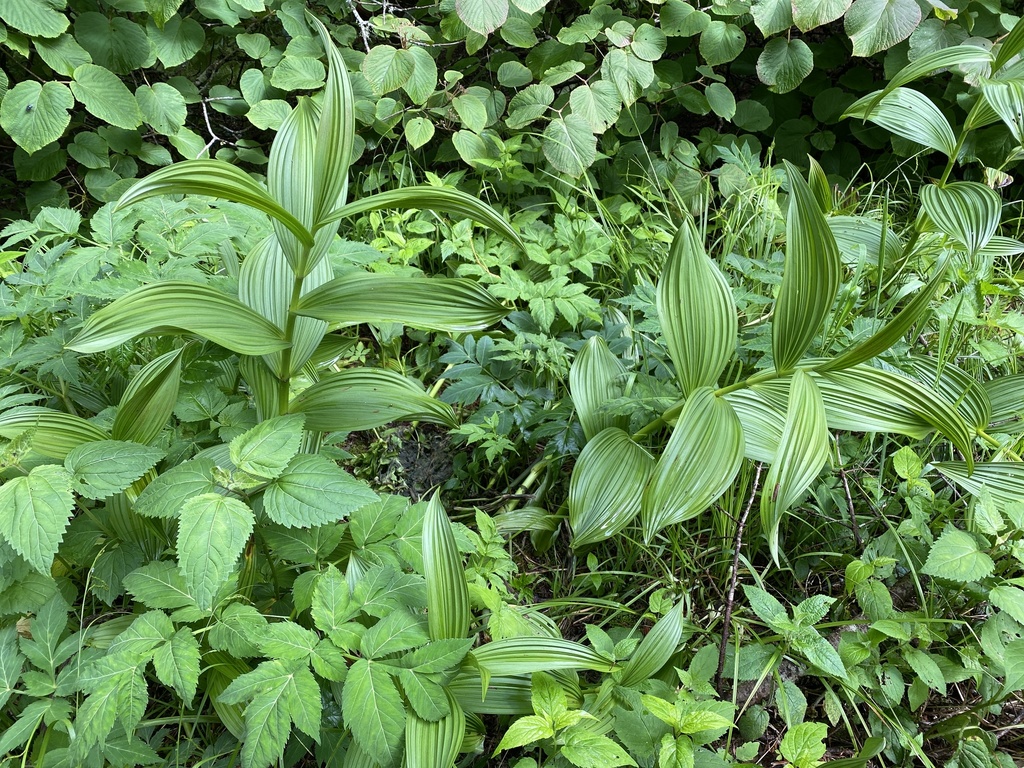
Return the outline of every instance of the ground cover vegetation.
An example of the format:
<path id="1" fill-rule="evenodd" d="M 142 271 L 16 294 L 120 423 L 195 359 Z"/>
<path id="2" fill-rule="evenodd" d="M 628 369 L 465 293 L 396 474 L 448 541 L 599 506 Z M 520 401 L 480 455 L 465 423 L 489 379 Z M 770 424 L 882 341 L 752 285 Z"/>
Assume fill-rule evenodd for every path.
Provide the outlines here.
<path id="1" fill-rule="evenodd" d="M 8 766 L 636 766 L 664 768 L 737 765 L 1009 767 L 1020 762 L 1024 680 L 1024 416 L 1018 164 L 1024 153 L 1024 22 L 999 2 L 891 0 L 553 3 L 540 0 L 304 4 L 290 0 L 11 0 L 0 5 L 0 146 L 4 146 L 0 243 L 0 758 Z"/>

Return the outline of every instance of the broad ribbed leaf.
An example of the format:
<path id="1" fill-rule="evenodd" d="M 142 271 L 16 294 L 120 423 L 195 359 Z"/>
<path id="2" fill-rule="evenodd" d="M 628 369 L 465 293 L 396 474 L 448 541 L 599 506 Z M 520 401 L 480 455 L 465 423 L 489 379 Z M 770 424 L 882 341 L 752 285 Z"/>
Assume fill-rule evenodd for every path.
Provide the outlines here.
<path id="1" fill-rule="evenodd" d="M 318 127 L 315 160 L 315 220 L 319 220 L 345 202 L 348 172 L 353 151 L 355 131 L 355 116 L 354 97 L 345 62 L 324 25 L 315 18 L 310 18 L 310 22 L 319 36 L 327 55 L 327 78 Z M 335 230 L 331 228 L 332 237 Z"/>
<path id="2" fill-rule="evenodd" d="M 406 768 L 450 768 L 454 763 L 459 753 L 465 733 L 465 714 L 453 695 L 445 689 L 444 694 L 449 704 L 449 714 L 433 722 L 422 719 L 410 709 L 407 714 L 405 760 Z"/>
<path id="3" fill-rule="evenodd" d="M 877 92 L 863 97 L 849 107 L 845 116 L 861 118 L 873 122 L 899 136 L 952 156 L 956 150 L 956 139 L 948 120 L 930 99 L 917 91 L 905 88 L 896 88 L 879 99 Z"/>
<path id="4" fill-rule="evenodd" d="M 272 479 L 280 476 L 298 451 L 302 440 L 304 417 L 300 414 L 288 414 L 263 421 L 232 440 L 229 447 L 232 462 L 243 471 L 261 478 Z"/>
<path id="5" fill-rule="evenodd" d="M 390 209 L 414 209 L 438 211 L 463 218 L 468 218 L 497 231 L 525 250 L 525 244 L 507 221 L 491 207 L 470 195 L 448 187 L 415 186 L 375 194 L 335 209 L 317 222 L 316 228 L 373 210 Z"/>
<path id="6" fill-rule="evenodd" d="M 903 338 L 910 328 L 925 317 L 938 287 L 944 279 L 945 269 L 938 269 L 927 285 L 919 289 L 912 299 L 899 312 L 868 338 L 849 347 L 841 353 L 821 365 L 815 367 L 815 371 L 827 371 L 840 370 L 869 360 L 881 354 Z"/>
<path id="7" fill-rule="evenodd" d="M 623 668 L 618 683 L 623 686 L 629 687 L 636 686 L 654 676 L 669 660 L 675 652 L 681 640 L 683 627 L 682 618 L 683 603 L 680 602 L 661 618 L 644 638 L 632 656 Z"/>
<path id="8" fill-rule="evenodd" d="M 423 517 L 422 550 L 427 592 L 427 614 L 429 635 L 432 640 L 461 639 L 467 637 L 470 619 L 469 597 L 463 560 L 456 543 L 447 514 L 436 492 L 428 504 Z"/>
<path id="9" fill-rule="evenodd" d="M 31 449 L 43 456 L 63 461 L 69 452 L 78 446 L 88 442 L 110 439 L 110 435 L 90 422 L 80 417 L 39 406 L 20 406 L 0 414 L 0 436 L 12 440 L 27 432 L 31 432 Z"/>
<path id="10" fill-rule="evenodd" d="M 71 475 L 62 467 L 51 465 L 36 466 L 27 476 L 17 477 L 0 486 L 0 534 L 34 569 L 48 577 L 54 557 L 69 523 L 75 500 L 69 490 Z"/>
<path id="11" fill-rule="evenodd" d="M 161 449 L 130 442 L 110 440 L 85 443 L 71 450 L 65 458 L 65 466 L 72 476 L 73 487 L 80 495 L 93 499 L 103 499 L 125 490 L 164 457 L 165 452 Z"/>
<path id="12" fill-rule="evenodd" d="M 282 124 L 272 143 L 267 172 L 268 195 L 301 224 L 304 230 L 311 231 L 314 220 L 314 201 L 315 149 L 318 118 L 311 100 L 306 97 L 300 97 L 296 106 Z M 284 221 L 275 218 L 272 222 L 276 237 L 294 273 L 303 276 L 307 273 L 311 257 L 310 245 L 294 233 Z M 325 251 L 326 244 L 316 243 Z"/>
<path id="13" fill-rule="evenodd" d="M 212 608 L 217 591 L 226 583 L 252 532 L 254 520 L 252 511 L 242 501 L 213 493 L 207 493 L 189 499 L 181 509 L 177 542 L 179 565 L 189 591 L 200 608 L 208 610 Z"/>
<path id="14" fill-rule="evenodd" d="M 625 367 L 610 350 L 602 337 L 595 335 L 586 342 L 574 360 L 569 373 L 569 388 L 574 407 L 586 438 L 590 440 L 606 428 L 617 427 L 624 430 L 628 428 L 628 414 L 614 415 L 601 410 L 605 404 L 624 395 Z"/>
<path id="15" fill-rule="evenodd" d="M 140 370 L 131 381 L 121 398 L 111 430 L 112 437 L 117 440 L 124 440 L 147 445 L 155 440 L 169 420 L 177 399 L 180 379 L 182 349 L 176 349 L 154 359 Z"/>
<path id="16" fill-rule="evenodd" d="M 269 196 L 267 192 L 243 171 L 225 162 L 218 160 L 186 160 L 158 170 L 136 183 L 122 195 L 117 204 L 119 209 L 154 196 L 174 194 L 210 196 L 241 203 L 262 211 L 281 222 L 307 247 L 313 246 L 313 237 L 300 221 Z"/>
<path id="17" fill-rule="evenodd" d="M 1010 59 L 1024 51 L 1024 19 L 1019 19 L 1010 32 L 1000 43 L 996 53 L 992 69 L 993 72 L 997 72 L 1010 61 Z"/>
<path id="18" fill-rule="evenodd" d="M 568 504 L 573 548 L 578 549 L 613 537 L 628 525 L 639 512 L 644 490 L 654 471 L 655 461 L 649 452 L 637 444 L 621 428 L 609 427 L 602 431 L 584 447 L 573 470 L 570 486 Z"/>
<path id="19" fill-rule="evenodd" d="M 686 521 L 702 513 L 729 487 L 741 465 L 744 451 L 744 438 L 740 421 L 728 401 L 715 395 L 708 386 L 691 392 L 674 427 L 670 439 L 656 465 L 652 478 L 643 495 L 641 512 L 645 541 L 651 541 L 656 533 L 669 525 Z"/>
<path id="20" fill-rule="evenodd" d="M 933 466 L 946 477 L 968 492 L 976 495 L 986 490 L 999 505 L 1018 504 L 1024 497 L 1024 463 L 1016 462 L 990 462 L 976 463 L 972 468 L 963 462 L 935 462 Z"/>
<path id="21" fill-rule="evenodd" d="M 370 429 L 398 420 L 421 420 L 455 427 L 456 421 L 451 407 L 428 395 L 417 382 L 389 370 L 364 368 L 348 370 L 325 377 L 292 400 L 290 412 L 306 414 L 306 429 L 313 431 L 341 431 L 348 432 Z"/>
<path id="22" fill-rule="evenodd" d="M 985 99 L 1007 126 L 1018 143 L 1024 143 L 1024 84 L 1019 80 L 1012 80 L 1004 82 L 995 82 L 982 84 L 982 92 Z"/>
<path id="23" fill-rule="evenodd" d="M 481 714 L 519 715 L 532 713 L 531 682 L 529 676 L 490 676 L 487 683 L 486 695 L 482 695 L 480 671 L 464 667 L 459 675 L 445 687 L 454 695 L 463 711 Z"/>
<path id="24" fill-rule="evenodd" d="M 799 500 L 818 475 L 828 458 L 829 437 L 824 408 L 820 392 L 809 374 L 797 369 L 792 378 L 785 427 L 776 457 L 767 475 L 760 508 L 762 531 L 767 536 L 772 559 L 779 564 L 779 529 L 783 515 Z"/>
<path id="25" fill-rule="evenodd" d="M 286 327 L 291 303 L 294 274 L 276 237 L 271 236 L 258 245 L 246 258 L 239 271 L 239 299 L 282 330 Z M 285 378 L 295 375 L 309 359 L 322 341 L 327 329 L 326 322 L 307 317 L 296 317 L 293 325 L 289 371 L 282 371 L 282 352 L 264 355 L 263 359 L 276 375 Z M 300 296 L 332 280 L 334 272 L 329 260 L 321 259 L 303 280 Z"/>
<path id="26" fill-rule="evenodd" d="M 731 292 L 723 274 L 706 253 L 693 221 L 687 215 L 676 233 L 658 286 L 657 306 L 663 332 L 684 396 L 701 386 L 714 386 L 736 348 L 737 314 Z"/>
<path id="27" fill-rule="evenodd" d="M 491 675 L 498 676 L 531 674 L 535 672 L 562 669 L 578 670 L 585 669 L 601 672 L 608 672 L 616 668 L 614 663 L 586 646 L 558 638 L 534 637 L 516 637 L 489 643 L 473 650 L 470 654 L 480 666 L 486 668 Z"/>
<path id="28" fill-rule="evenodd" d="M 994 235 L 999 226 L 1001 215 L 1001 199 L 995 191 L 984 185 L 976 182 L 954 182 L 941 187 L 932 183 L 921 188 L 920 195 L 924 209 L 939 230 L 953 239 L 966 250 L 970 257 L 975 256 Z"/>
<path id="29" fill-rule="evenodd" d="M 400 756 L 400 748 L 406 720 L 406 712 L 398 690 L 384 666 L 380 663 L 359 659 L 351 667 L 343 689 L 343 703 L 346 725 L 350 728 L 356 743 L 380 765 L 387 766 L 396 764 Z"/>
<path id="30" fill-rule="evenodd" d="M 330 281 L 304 295 L 295 306 L 297 314 L 322 320 L 337 325 L 398 323 L 416 328 L 454 333 L 482 330 L 501 320 L 510 311 L 475 282 L 463 279 L 396 276 L 367 273 L 343 276 Z"/>
<path id="31" fill-rule="evenodd" d="M 916 58 L 889 80 L 884 89 L 873 94 L 877 99 L 904 85 L 938 71 L 962 65 L 970 65 L 993 61 L 993 55 L 989 50 L 975 45 L 957 45 L 935 50 Z"/>
<path id="32" fill-rule="evenodd" d="M 884 266 L 893 262 L 902 256 L 903 241 L 895 232 L 876 221 L 863 216 L 832 216 L 827 219 L 827 223 L 835 238 L 842 259 L 845 264 L 852 266 L 862 263 L 867 267 L 876 267 L 880 262 Z"/>
<path id="33" fill-rule="evenodd" d="M 790 187 L 790 196 L 786 227 L 786 257 L 782 283 L 776 300 L 772 332 L 772 344 L 775 367 L 780 373 L 791 370 L 800 360 L 819 331 L 826 316 L 832 307 L 839 286 L 841 266 L 837 246 L 819 205 L 808 185 L 795 167 L 787 162 L 786 166 Z"/>
<path id="34" fill-rule="evenodd" d="M 323 525 L 341 520 L 360 507 L 378 500 L 376 494 L 363 482 L 354 478 L 332 461 L 324 457 L 300 454 L 292 459 L 283 474 L 269 484 L 264 493 L 264 512 L 275 522 L 290 527 L 306 527 Z"/>
<path id="35" fill-rule="evenodd" d="M 984 388 L 973 377 L 952 363 L 941 364 L 934 358 L 914 356 L 907 361 L 911 372 L 914 376 L 948 402 L 953 403 L 971 429 L 984 429 L 989 423 L 992 413 L 992 405 Z"/>
<path id="36" fill-rule="evenodd" d="M 87 354 L 106 350 L 140 335 L 155 332 L 191 332 L 239 354 L 258 355 L 282 349 L 288 346 L 280 329 L 237 300 L 209 286 L 179 281 L 166 281 L 143 286 L 121 297 L 92 315 L 68 347 L 78 352 Z"/>
<path id="37" fill-rule="evenodd" d="M 780 409 L 749 388 L 728 393 L 725 397 L 736 413 L 741 425 L 744 441 L 744 456 L 754 461 L 766 462 L 770 463 L 774 461 L 783 432 L 785 422 L 784 403 Z"/>
<path id="38" fill-rule="evenodd" d="M 986 382 L 982 385 L 986 392 L 992 409 L 988 432 L 1018 432 L 1021 420 L 1024 416 L 1024 374 L 1008 375 Z"/>

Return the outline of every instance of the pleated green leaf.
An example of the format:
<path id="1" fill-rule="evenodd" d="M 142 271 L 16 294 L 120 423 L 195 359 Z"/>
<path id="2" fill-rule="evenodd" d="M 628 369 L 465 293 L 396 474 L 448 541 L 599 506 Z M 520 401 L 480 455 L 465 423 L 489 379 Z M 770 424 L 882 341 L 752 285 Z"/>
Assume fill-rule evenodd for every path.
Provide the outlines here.
<path id="1" fill-rule="evenodd" d="M 638 685 L 650 678 L 666 665 L 676 650 L 681 640 L 683 626 L 682 617 L 683 603 L 679 602 L 659 620 L 645 637 L 629 660 L 624 666 L 618 681 L 620 685 L 628 687 Z"/>
<path id="2" fill-rule="evenodd" d="M 318 319 L 340 326 L 364 323 L 398 323 L 412 327 L 454 333 L 481 330 L 501 320 L 510 311 L 475 282 L 457 278 L 405 277 L 367 273 L 338 277 L 309 292 L 300 299 L 295 308 L 297 314 Z"/>
<path id="3" fill-rule="evenodd" d="M 658 460 L 652 477 L 644 493 L 641 506 L 641 516 L 645 540 L 649 542 L 664 527 L 696 517 L 709 507 L 731 484 L 742 462 L 744 447 L 743 431 L 735 411 L 727 400 L 715 396 L 708 386 L 693 391 L 687 399 L 663 453 Z"/>
<path id="4" fill-rule="evenodd" d="M 949 157 L 956 153 L 956 139 L 948 120 L 930 99 L 917 91 L 906 88 L 896 88 L 879 98 L 877 92 L 861 98 L 849 107 L 845 116 L 868 120 L 904 138 L 944 153 Z"/>
<path id="5" fill-rule="evenodd" d="M 346 218 L 374 210 L 389 209 L 414 209 L 435 211 L 473 220 L 500 233 L 525 251 L 525 245 L 514 229 L 497 211 L 473 196 L 452 188 L 427 186 L 415 186 L 375 194 L 335 209 L 317 222 L 315 227 L 319 228 Z"/>
<path id="6" fill-rule="evenodd" d="M 834 208 L 833 192 L 825 171 L 814 157 L 808 156 L 809 167 L 808 172 L 808 185 L 824 214 L 831 213 Z"/>
<path id="7" fill-rule="evenodd" d="M 781 373 L 791 370 L 806 352 L 832 306 L 839 286 L 841 265 L 835 239 L 826 222 L 819 203 L 795 166 L 787 162 L 786 168 L 790 186 L 790 197 L 786 228 L 786 257 L 782 282 L 776 299 L 772 332 L 772 346 L 776 370 Z"/>
<path id="8" fill-rule="evenodd" d="M 939 230 L 956 241 L 972 257 L 985 246 L 995 233 L 1000 223 L 1002 203 L 999 195 L 987 186 L 976 182 L 953 182 L 942 187 L 932 184 L 926 185 L 919 191 L 924 209 Z"/>
<path id="9" fill-rule="evenodd" d="M 507 715 L 529 714 L 533 712 L 531 696 L 532 691 L 530 676 L 489 676 L 486 691 L 482 696 L 480 672 L 471 668 L 463 668 L 459 675 L 446 686 L 464 711 L 482 714 Z"/>
<path id="10" fill-rule="evenodd" d="M 445 694 L 449 704 L 449 714 L 433 722 L 421 719 L 411 708 L 407 710 L 405 761 L 406 768 L 450 768 L 454 763 L 459 753 L 465 733 L 465 713 L 453 695 L 445 689 Z"/>
<path id="11" fill-rule="evenodd" d="M 775 460 L 785 423 L 785 407 L 784 402 L 781 409 L 769 402 L 757 392 L 750 389 L 742 389 L 726 394 L 725 398 L 733 408 L 741 424 L 744 440 L 744 456 L 750 460 L 770 463 Z"/>
<path id="12" fill-rule="evenodd" d="M 311 231 L 314 220 L 315 180 L 315 156 L 318 116 L 309 97 L 299 97 L 297 104 L 282 124 L 272 143 L 267 171 L 267 185 L 270 196 L 301 224 L 304 230 Z M 276 237 L 293 271 L 299 275 L 306 275 L 311 257 L 311 245 L 300 238 L 281 220 L 275 218 L 272 222 Z"/>
<path id="13" fill-rule="evenodd" d="M 977 463 L 971 468 L 964 462 L 935 462 L 933 466 L 941 473 L 969 493 L 976 494 L 987 491 L 997 503 L 1003 505 L 1020 503 L 1024 496 L 1024 463 L 1016 462 L 987 462 Z"/>
<path id="14" fill-rule="evenodd" d="M 577 643 L 558 638 L 542 637 L 515 637 L 486 644 L 473 650 L 470 654 L 477 664 L 495 676 L 532 674 L 533 672 L 563 669 L 572 670 L 587 669 L 600 672 L 609 672 L 616 668 L 615 664 L 592 649 Z"/>
<path id="15" fill-rule="evenodd" d="M 701 386 L 714 386 L 735 350 L 737 327 L 736 309 L 732 294 L 723 274 L 706 253 L 693 220 L 686 216 L 676 233 L 657 289 L 657 307 L 664 335 L 684 396 Z"/>
<path id="16" fill-rule="evenodd" d="M 326 376 L 293 399 L 290 408 L 290 412 L 306 414 L 305 429 L 312 431 L 338 431 L 349 432 L 375 428 L 396 420 L 422 420 L 454 427 L 457 422 L 451 407 L 428 395 L 419 383 L 389 370 L 364 368 L 344 371 Z"/>
<path id="17" fill-rule="evenodd" d="M 235 299 L 209 286 L 179 281 L 166 281 L 143 286 L 117 299 L 92 315 L 68 347 L 81 353 L 91 353 L 103 351 L 138 336 L 156 331 L 172 331 L 193 333 L 240 354 L 257 355 L 269 353 L 287 347 L 281 329 Z"/>
<path id="18" fill-rule="evenodd" d="M 981 88 L 984 98 L 1007 126 L 1018 143 L 1024 143 L 1024 82 L 1018 79 L 1006 81 L 998 81 L 983 84 Z"/>
<path id="19" fill-rule="evenodd" d="M 628 429 L 628 415 L 614 415 L 602 410 L 605 404 L 624 395 L 625 368 L 620 361 L 609 349 L 603 338 L 595 335 L 586 342 L 574 360 L 569 373 L 569 389 L 573 404 L 586 438 L 590 440 L 605 429 L 611 427 Z"/>
<path id="20" fill-rule="evenodd" d="M 919 289 L 912 299 L 894 316 L 868 338 L 851 346 L 823 364 L 815 367 L 816 371 L 825 371 L 840 370 L 869 360 L 881 354 L 903 338 L 911 328 L 926 316 L 934 296 L 945 275 L 945 268 L 938 269 L 927 285 Z"/>
<path id="21" fill-rule="evenodd" d="M 653 474 L 655 462 L 650 453 L 636 443 L 621 428 L 609 427 L 602 431 L 584 447 L 573 470 L 570 486 L 568 504 L 573 548 L 577 549 L 611 538 L 625 528 L 639 512 L 644 489 Z"/>
<path id="22" fill-rule="evenodd" d="M 802 370 L 796 370 L 792 377 L 785 425 L 776 458 L 769 469 L 761 497 L 760 511 L 762 530 L 768 540 L 770 553 L 775 563 L 779 564 L 779 530 L 783 515 L 800 500 L 827 461 L 829 453 L 829 437 L 823 401 L 817 386 L 809 374 Z"/>
<path id="23" fill-rule="evenodd" d="M 161 195 L 205 195 L 241 203 L 262 211 L 281 222 L 307 247 L 313 246 L 313 235 L 290 213 L 277 202 L 258 184 L 243 171 L 225 162 L 218 160 L 186 160 L 163 168 L 142 179 L 127 190 L 118 201 L 117 208 L 122 208 L 148 198 Z"/>
<path id="24" fill-rule="evenodd" d="M 328 66 L 327 77 L 317 134 L 315 161 L 315 219 L 319 220 L 345 202 L 347 179 L 353 151 L 355 136 L 355 112 L 353 91 L 345 63 L 326 28 L 318 19 L 310 17 L 310 21 L 325 48 Z"/>
<path id="25" fill-rule="evenodd" d="M 988 397 L 992 410 L 988 432 L 1016 432 L 1021 431 L 1021 421 L 1024 417 L 1024 373 L 1002 377 L 986 382 L 982 385 Z"/>
<path id="26" fill-rule="evenodd" d="M 970 45 L 958 45 L 935 50 L 916 58 L 889 80 L 884 89 L 873 94 L 879 99 L 896 89 L 939 70 L 948 69 L 957 66 L 993 62 L 992 52 L 978 46 Z"/>
<path id="27" fill-rule="evenodd" d="M 428 632 L 432 640 L 462 639 L 467 637 L 470 619 L 469 597 L 463 560 L 457 546 L 448 516 L 440 501 L 439 495 L 435 493 L 428 504 L 423 518 L 422 550 L 427 591 L 427 608 Z"/>
<path id="28" fill-rule="evenodd" d="M 239 277 L 239 297 L 242 302 L 283 330 L 287 324 L 294 274 L 276 237 L 269 237 L 262 242 L 246 258 L 241 267 Z M 289 371 L 282 371 L 282 352 L 274 352 L 263 357 L 269 368 L 278 376 L 285 378 L 293 376 L 308 361 L 322 341 L 327 329 L 326 322 L 308 317 L 298 317 L 294 320 Z M 333 269 L 328 259 L 322 259 L 303 279 L 301 293 L 305 294 L 329 281 L 333 276 Z"/>
<path id="29" fill-rule="evenodd" d="M 974 434 L 955 406 L 940 395 L 914 379 L 901 374 L 860 364 L 849 369 L 824 373 L 819 379 L 829 415 L 829 423 L 832 428 L 854 431 L 895 432 L 919 438 L 931 430 L 940 431 L 971 463 L 971 442 Z"/>
<path id="30" fill-rule="evenodd" d="M 43 456 L 63 461 L 70 451 L 84 443 L 110 439 L 111 435 L 90 422 L 80 417 L 39 406 L 20 406 L 0 414 L 0 436 L 12 440 L 27 432 L 31 432 L 30 445 L 33 451 Z"/>
<path id="31" fill-rule="evenodd" d="M 903 241 L 895 232 L 876 221 L 863 216 L 841 216 L 829 216 L 827 223 L 835 238 L 842 261 L 851 267 L 863 262 L 866 267 L 874 267 L 880 262 L 885 265 L 895 262 L 901 255 L 903 247 Z"/>
<path id="32" fill-rule="evenodd" d="M 158 436 L 169 420 L 177 398 L 180 379 L 182 349 L 177 349 L 156 358 L 145 366 L 133 377 L 120 401 L 111 430 L 113 439 L 149 444 Z"/>
<path id="33" fill-rule="evenodd" d="M 944 400 L 955 405 L 960 414 L 972 429 L 984 429 L 992 418 L 992 405 L 984 388 L 971 376 L 960 368 L 950 363 L 940 366 L 935 358 L 914 356 L 907 361 L 913 375 L 928 387 L 936 391 Z"/>
<path id="34" fill-rule="evenodd" d="M 1001 42 L 996 52 L 995 59 L 993 63 L 992 71 L 997 72 L 1010 61 L 1010 59 L 1024 51 L 1024 19 L 1019 19 L 1011 31 Z"/>

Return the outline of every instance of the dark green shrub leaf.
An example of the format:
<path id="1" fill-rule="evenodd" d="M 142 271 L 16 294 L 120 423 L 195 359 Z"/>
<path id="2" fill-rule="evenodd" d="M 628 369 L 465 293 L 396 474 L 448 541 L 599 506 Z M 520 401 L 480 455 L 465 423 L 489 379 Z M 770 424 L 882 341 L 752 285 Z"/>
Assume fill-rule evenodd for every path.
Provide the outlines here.
<path id="1" fill-rule="evenodd" d="M 750 12 L 756 25 L 763 35 L 767 37 L 789 29 L 793 25 L 792 4 L 787 0 L 755 0 L 751 5 Z"/>
<path id="2" fill-rule="evenodd" d="M 780 37 L 769 41 L 759 57 L 757 64 L 757 73 L 762 82 L 769 86 L 770 90 L 777 93 L 786 93 L 796 88 L 813 70 L 813 54 L 805 42 L 799 39 L 789 40 Z"/>
<path id="3" fill-rule="evenodd" d="M 57 73 L 65 77 L 71 77 L 75 69 L 82 64 L 91 63 L 92 59 L 88 52 L 78 44 L 70 34 L 63 34 L 58 37 L 50 40 L 40 38 L 33 41 L 33 45 L 40 58 Z"/>
<path id="4" fill-rule="evenodd" d="M 665 33 L 650 24 L 645 23 L 638 26 L 632 36 L 630 48 L 637 57 L 643 60 L 652 62 L 660 59 L 667 46 L 667 41 Z"/>
<path id="5" fill-rule="evenodd" d="M 716 20 L 711 22 L 701 34 L 699 48 L 701 55 L 709 65 L 714 66 L 727 63 L 736 58 L 742 51 L 746 43 L 746 36 L 740 28 L 732 24 Z"/>
<path id="6" fill-rule="evenodd" d="M 148 37 L 142 27 L 121 16 L 115 16 L 109 19 L 101 13 L 90 11 L 78 15 L 75 21 L 75 38 L 91 55 L 94 64 L 114 75 L 126 75 L 135 70 L 151 66 L 155 59 Z M 125 87 L 119 79 L 115 78 L 120 86 Z"/>
<path id="7" fill-rule="evenodd" d="M 44 0 L 5 0 L 0 9 L 0 20 L 26 35 L 33 37 L 56 38 L 68 28 L 69 22 L 65 15 Z"/>
<path id="8" fill-rule="evenodd" d="M 885 50 L 908 38 L 917 27 L 922 17 L 921 8 L 915 0 L 855 0 L 844 17 L 844 29 L 853 42 L 853 55 L 858 56 L 869 56 L 879 51 Z"/>
<path id="9" fill-rule="evenodd" d="M 75 105 L 71 91 L 65 85 L 55 82 L 39 83 L 27 79 L 6 92 L 0 105 L 0 125 L 20 147 L 30 154 L 59 139 L 70 122 L 69 110 Z"/>
<path id="10" fill-rule="evenodd" d="M 184 125 L 187 114 L 187 109 L 184 99 L 178 90 L 165 83 L 156 83 L 152 86 L 140 86 L 135 93 L 144 120 L 160 134 L 169 135 L 175 133 Z"/>
<path id="11" fill-rule="evenodd" d="M 205 42 L 205 33 L 203 27 L 192 18 L 182 18 L 175 15 L 160 29 L 151 21 L 147 26 L 147 33 L 157 56 L 164 67 L 175 67 L 189 60 L 202 49 Z"/>

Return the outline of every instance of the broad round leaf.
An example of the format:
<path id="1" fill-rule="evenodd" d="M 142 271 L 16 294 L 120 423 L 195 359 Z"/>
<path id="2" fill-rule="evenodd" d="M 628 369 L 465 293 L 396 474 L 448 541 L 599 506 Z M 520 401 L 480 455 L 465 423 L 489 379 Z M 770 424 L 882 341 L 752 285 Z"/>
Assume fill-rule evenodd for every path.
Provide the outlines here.
<path id="1" fill-rule="evenodd" d="M 152 86 L 143 85 L 138 88 L 135 95 L 141 110 L 144 120 L 159 133 L 165 135 L 170 135 L 177 132 L 184 124 L 187 116 L 187 109 L 184 98 L 178 90 L 165 83 L 156 83 Z"/>
<path id="2" fill-rule="evenodd" d="M 651 24 L 644 23 L 639 25 L 633 34 L 630 47 L 634 54 L 642 60 L 653 62 L 661 58 L 667 48 L 667 39 L 664 32 Z"/>
<path id="3" fill-rule="evenodd" d="M 738 57 L 746 44 L 746 36 L 738 26 L 717 20 L 711 22 L 701 34 L 699 48 L 701 55 L 709 65 L 714 66 L 727 63 Z"/>
<path id="4" fill-rule="evenodd" d="M 566 117 L 553 119 L 544 131 L 542 147 L 545 156 L 557 170 L 574 178 L 581 176 L 594 161 L 597 153 L 597 140 L 587 120 L 576 114 L 571 114 Z"/>
<path id="5" fill-rule="evenodd" d="M 88 52 L 77 43 L 71 34 L 63 34 L 56 38 L 48 40 L 43 38 L 36 39 L 33 44 L 40 57 L 56 72 L 65 77 L 71 77 L 75 69 L 82 64 L 91 63 L 92 59 Z"/>
<path id="6" fill-rule="evenodd" d="M 413 71 L 402 87 L 414 104 L 422 106 L 433 93 L 438 85 L 438 72 L 436 63 L 426 48 L 418 46 L 414 46 L 407 50 L 413 61 Z"/>
<path id="7" fill-rule="evenodd" d="M 756 25 L 761 32 L 763 36 L 767 37 L 789 29 L 793 25 L 792 6 L 790 0 L 754 0 L 751 5 L 750 12 Z"/>
<path id="8" fill-rule="evenodd" d="M 569 493 L 569 520 L 573 535 L 572 546 L 577 549 L 611 538 L 625 528 L 639 512 L 644 490 L 653 473 L 655 464 L 654 458 L 619 428 L 609 426 L 588 442 L 581 453 L 573 470 Z"/>
<path id="9" fill-rule="evenodd" d="M 852 0 L 795 0 L 792 4 L 793 21 L 798 28 L 804 32 L 829 23 L 843 16 L 850 7 Z"/>
<path id="10" fill-rule="evenodd" d="M 470 29 L 482 35 L 488 35 L 505 23 L 509 13 L 509 5 L 508 0 L 455 0 L 455 10 L 460 20 Z"/>
<path id="11" fill-rule="evenodd" d="M 584 84 L 573 89 L 570 95 L 570 104 L 573 113 L 585 119 L 593 132 L 598 134 L 602 133 L 618 119 L 621 107 L 621 101 L 617 90 L 613 84 L 603 80 L 599 80 L 592 85 Z"/>
<path id="12" fill-rule="evenodd" d="M 0 126 L 22 149 L 31 154 L 60 138 L 70 122 L 69 110 L 75 105 L 71 91 L 65 85 L 55 82 L 39 83 L 31 80 L 24 80 L 5 93 L 0 109 Z"/>
<path id="13" fill-rule="evenodd" d="M 768 42 L 758 59 L 757 66 L 758 77 L 775 93 L 786 93 L 796 88 L 813 70 L 813 55 L 807 44 L 802 39 L 789 40 L 779 37 Z"/>
<path id="14" fill-rule="evenodd" d="M 31 37 L 56 38 L 68 28 L 69 22 L 66 16 L 45 0 L 5 0 L 0 5 L 0 20 L 17 30 Z"/>
<path id="15" fill-rule="evenodd" d="M 205 42 L 205 30 L 196 20 L 175 15 L 161 29 L 151 22 L 147 27 L 147 33 L 157 56 L 164 67 L 175 67 L 189 60 L 202 49 Z"/>
<path id="16" fill-rule="evenodd" d="M 869 56 L 879 51 L 886 50 L 909 37 L 921 21 L 922 11 L 916 0 L 855 0 L 844 17 L 844 28 L 853 43 L 853 55 L 858 56 Z"/>
<path id="17" fill-rule="evenodd" d="M 361 67 L 364 76 L 376 95 L 381 96 L 398 89 L 405 85 L 412 76 L 417 62 L 410 52 L 404 49 L 397 49 L 388 45 L 378 45 L 371 49 L 364 58 Z"/>
<path id="18" fill-rule="evenodd" d="M 109 19 L 101 13 L 90 11 L 78 15 L 74 25 L 75 38 L 91 55 L 94 63 L 112 75 L 124 75 L 138 69 L 152 65 L 155 56 L 146 33 L 139 25 L 122 16 L 115 16 Z"/>
<path id="19" fill-rule="evenodd" d="M 427 118 L 419 117 L 415 117 L 405 124 L 404 133 L 406 139 L 410 147 L 414 149 L 418 149 L 430 141 L 434 134 L 435 130 L 433 123 Z"/>

